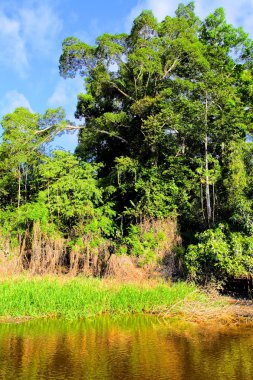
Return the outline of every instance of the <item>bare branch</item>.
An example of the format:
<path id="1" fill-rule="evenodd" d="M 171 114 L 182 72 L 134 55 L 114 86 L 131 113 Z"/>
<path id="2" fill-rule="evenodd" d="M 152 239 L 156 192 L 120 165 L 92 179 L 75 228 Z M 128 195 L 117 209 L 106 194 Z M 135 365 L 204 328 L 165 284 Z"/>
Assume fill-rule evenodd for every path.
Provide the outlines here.
<path id="1" fill-rule="evenodd" d="M 162 78 L 162 79 L 166 79 L 165 78 L 176 66 L 178 62 L 179 64 L 179 60 L 180 59 L 176 58 L 173 63 L 170 67 L 169 69 L 165 70 L 165 72 Z"/>
<path id="2" fill-rule="evenodd" d="M 77 130 L 84 129 L 85 127 L 84 125 L 76 126 L 77 125 L 68 124 L 63 128 L 62 129 L 62 131 L 69 130 Z M 35 134 L 41 134 L 50 130 L 54 130 L 53 129 L 58 132 L 60 132 L 60 130 L 58 130 L 62 128 L 56 128 L 58 127 L 54 125 L 53 125 L 51 126 L 50 126 L 46 128 L 39 130 L 36 131 Z"/>
<path id="3" fill-rule="evenodd" d="M 35 134 L 40 134 L 46 132 L 51 129 L 55 127 L 56 126 L 49 126 L 49 127 L 39 130 L 35 131 Z"/>
<path id="4" fill-rule="evenodd" d="M 64 130 L 78 130 L 86 128 L 86 126 L 84 125 L 79 125 L 79 126 L 68 124 Z"/>
<path id="5" fill-rule="evenodd" d="M 121 137 L 122 136 L 113 135 L 109 132 L 104 130 L 96 130 L 96 132 L 106 134 L 110 136 L 111 137 L 113 137 L 120 140 L 121 141 L 128 144 L 128 141 Z"/>
<path id="6" fill-rule="evenodd" d="M 80 125 L 78 126 L 70 124 L 67 124 L 63 130 L 57 130 L 57 127 L 55 130 L 56 134 L 58 132 L 67 131 L 80 130 L 86 128 L 85 125 Z M 120 136 L 116 135 L 115 135 L 110 132 L 103 130 L 101 130 L 97 129 L 96 132 L 99 133 L 105 134 L 115 138 L 125 143 L 127 143 L 129 142 Z M 37 134 L 41 134 L 41 133 L 49 131 L 50 130 L 57 126 L 50 126 L 46 128 L 41 130 L 38 130 L 34 133 Z"/>
<path id="7" fill-rule="evenodd" d="M 121 94 L 128 98 L 132 100 L 134 100 L 134 98 L 133 98 L 118 87 L 115 83 L 110 81 L 109 83 L 113 85 L 114 88 L 118 90 Z"/>

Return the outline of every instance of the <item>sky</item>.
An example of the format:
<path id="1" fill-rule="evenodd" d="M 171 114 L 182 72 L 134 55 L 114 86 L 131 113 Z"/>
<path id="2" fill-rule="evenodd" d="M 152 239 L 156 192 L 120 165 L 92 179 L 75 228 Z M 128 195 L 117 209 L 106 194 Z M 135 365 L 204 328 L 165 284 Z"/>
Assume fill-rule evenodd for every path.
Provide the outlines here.
<path id="1" fill-rule="evenodd" d="M 82 78 L 64 79 L 60 77 L 58 67 L 62 41 L 69 36 L 74 36 L 90 44 L 95 42 L 96 37 L 106 32 L 110 33 L 129 32 L 133 20 L 143 9 L 151 9 L 160 22 L 167 15 L 173 15 L 180 2 L 186 3 L 190 1 L 166 0 L 28 0 L 0 0 L 0 118 L 7 113 L 14 111 L 18 107 L 25 107 L 34 112 L 44 113 L 47 108 L 54 108 L 62 106 L 65 110 L 68 119 L 74 121 L 74 115 L 77 98 L 77 94 L 85 91 Z M 195 6 L 196 12 L 202 19 L 215 9 L 222 6 L 225 10 L 227 20 L 235 26 L 242 26 L 247 33 L 253 38 L 253 0 L 195 0 Z M 77 143 L 77 134 L 66 134 L 54 140 L 53 148 L 61 147 L 68 150 L 73 151 Z"/>

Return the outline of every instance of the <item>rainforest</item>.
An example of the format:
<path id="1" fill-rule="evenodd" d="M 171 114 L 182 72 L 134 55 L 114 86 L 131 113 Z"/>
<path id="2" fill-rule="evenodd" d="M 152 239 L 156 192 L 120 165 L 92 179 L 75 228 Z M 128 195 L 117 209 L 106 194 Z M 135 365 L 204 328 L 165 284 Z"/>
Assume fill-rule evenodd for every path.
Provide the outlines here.
<path id="1" fill-rule="evenodd" d="M 63 40 L 59 66 L 60 75 L 64 78 L 83 77 L 85 91 L 77 95 L 76 124 L 67 120 L 63 108 L 49 109 L 43 114 L 34 113 L 24 108 L 18 108 L 13 112 L 4 116 L 1 122 L 3 132 L 0 148 L 0 234 L 1 275 L 24 273 L 44 275 L 49 274 L 141 280 L 162 278 L 169 281 L 188 280 L 204 286 L 209 283 L 222 284 L 245 278 L 251 278 L 253 271 L 253 146 L 252 142 L 253 120 L 253 42 L 243 30 L 227 23 L 223 8 L 218 8 L 202 21 L 195 15 L 193 3 L 179 5 L 174 17 L 167 16 L 159 23 L 150 10 L 144 11 L 134 20 L 130 33 L 112 34 L 106 33 L 98 37 L 94 46 L 71 36 Z M 48 144 L 60 133 L 78 133 L 78 145 L 74 153 L 62 150 L 48 151 Z"/>

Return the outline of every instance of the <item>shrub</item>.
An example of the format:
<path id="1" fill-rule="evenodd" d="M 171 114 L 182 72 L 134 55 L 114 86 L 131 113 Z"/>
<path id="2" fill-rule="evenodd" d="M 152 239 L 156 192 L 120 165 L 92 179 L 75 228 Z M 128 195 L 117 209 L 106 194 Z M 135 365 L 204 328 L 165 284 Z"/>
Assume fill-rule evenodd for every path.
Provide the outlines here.
<path id="1" fill-rule="evenodd" d="M 215 229 L 209 229 L 196 235 L 198 241 L 197 244 L 189 246 L 186 252 L 185 259 L 185 264 L 190 278 L 196 281 L 204 283 L 208 282 L 213 278 L 224 280 L 229 276 L 238 277 L 246 275 L 253 274 L 253 237 L 236 232 L 232 232 L 223 226 L 220 226 Z"/>

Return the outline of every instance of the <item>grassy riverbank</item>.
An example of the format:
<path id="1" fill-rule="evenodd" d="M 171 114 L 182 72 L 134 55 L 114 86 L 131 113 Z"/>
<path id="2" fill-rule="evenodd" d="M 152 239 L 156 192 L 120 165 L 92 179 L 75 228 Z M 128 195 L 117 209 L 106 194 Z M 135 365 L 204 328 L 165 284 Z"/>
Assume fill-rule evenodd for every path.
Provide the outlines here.
<path id="1" fill-rule="evenodd" d="M 194 285 L 185 283 L 178 283 L 171 286 L 166 284 L 158 283 L 128 284 L 89 278 L 54 278 L 36 277 L 32 278 L 20 277 L 0 280 L 0 317 L 11 317 L 15 318 L 30 317 L 51 317 L 80 318 L 94 316 L 106 313 L 114 315 L 119 315 L 133 313 L 148 313 L 163 314 L 182 311 L 185 305 L 196 303 L 204 305 L 209 303 L 208 296 L 197 289 Z"/>
<path id="2" fill-rule="evenodd" d="M 33 277 L 17 276 L 19 277 L 0 278 L 0 321 L 16 321 L 36 317 L 60 317 L 70 319 L 84 318 L 107 314 L 114 316 L 118 316 L 130 314 L 154 314 L 164 317 L 178 316 L 200 322 L 211 320 L 234 323 L 243 318 L 253 320 L 253 306 L 246 304 L 241 305 L 230 299 L 219 296 L 214 296 L 198 289 L 195 285 L 183 282 L 170 285 L 165 283 L 154 282 L 134 283 L 120 283 L 114 280 L 103 280 L 92 278 L 44 277 Z"/>

